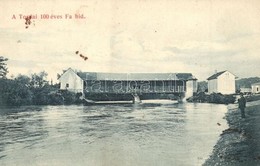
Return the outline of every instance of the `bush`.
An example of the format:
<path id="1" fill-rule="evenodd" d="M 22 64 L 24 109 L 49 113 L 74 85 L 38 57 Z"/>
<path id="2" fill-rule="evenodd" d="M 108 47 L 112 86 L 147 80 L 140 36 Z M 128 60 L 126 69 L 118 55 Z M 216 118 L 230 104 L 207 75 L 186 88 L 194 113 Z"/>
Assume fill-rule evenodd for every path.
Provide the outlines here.
<path id="1" fill-rule="evenodd" d="M 17 106 L 24 105 L 28 105 L 32 103 L 32 94 L 28 87 L 25 86 L 25 85 L 13 80 L 3 79 L 1 79 L 0 82 L 0 96 L 1 102 L 0 100 L 1 105 L 10 105 Z"/>
<path id="2" fill-rule="evenodd" d="M 209 95 L 208 95 L 203 92 L 200 92 L 196 94 L 190 98 L 187 99 L 188 102 L 195 102 L 210 103 L 225 104 L 234 103 L 235 101 L 235 97 L 232 95 L 223 95 L 220 93 L 213 93 Z"/>
<path id="3" fill-rule="evenodd" d="M 10 79 L 0 78 L 0 105 L 12 106 L 31 105 L 49 105 L 72 104 L 79 104 L 83 102 L 80 99 L 83 93 L 76 93 L 70 92 L 66 90 L 58 94 L 59 88 L 59 84 L 53 85 L 49 85 L 46 80 L 47 72 L 39 72 L 41 73 L 31 75 L 30 77 L 23 75 L 19 75 L 14 79 Z"/>
<path id="4" fill-rule="evenodd" d="M 82 103 L 82 99 L 81 101 L 80 96 L 82 96 L 82 93 L 77 93 L 71 92 L 67 90 L 63 90 L 62 92 L 61 90 L 61 96 L 62 96 L 64 100 L 64 104 L 68 105 L 71 104 L 80 104 Z"/>
<path id="5" fill-rule="evenodd" d="M 50 93 L 48 96 L 49 100 L 49 104 L 52 105 L 60 105 L 64 104 L 64 98 L 61 94 L 57 93 Z"/>

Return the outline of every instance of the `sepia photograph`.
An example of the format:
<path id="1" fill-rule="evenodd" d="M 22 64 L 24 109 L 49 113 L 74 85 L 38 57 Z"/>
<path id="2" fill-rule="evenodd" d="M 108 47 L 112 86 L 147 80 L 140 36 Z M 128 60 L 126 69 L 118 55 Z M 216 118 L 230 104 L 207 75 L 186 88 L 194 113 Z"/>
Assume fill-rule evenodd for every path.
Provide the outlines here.
<path id="1" fill-rule="evenodd" d="M 212 166 L 260 166 L 260 6 L 260 0 L 90 0 L 0 0 L 0 166 L 7 166 Z"/>

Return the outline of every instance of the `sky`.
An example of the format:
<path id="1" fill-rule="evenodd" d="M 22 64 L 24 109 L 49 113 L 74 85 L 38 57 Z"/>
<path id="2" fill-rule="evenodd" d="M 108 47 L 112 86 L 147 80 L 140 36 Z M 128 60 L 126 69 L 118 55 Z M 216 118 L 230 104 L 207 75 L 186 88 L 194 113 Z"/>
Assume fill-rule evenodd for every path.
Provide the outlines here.
<path id="1" fill-rule="evenodd" d="M 57 0 L 11 0 L 13 1 L 3 0 L 0 3 L 0 55 L 9 59 L 7 63 L 9 71 L 8 77 L 16 76 L 20 73 L 27 75 L 43 71 L 47 71 L 49 80 L 57 81 L 57 74 L 69 68 L 79 71 L 126 73 L 142 73 L 146 72 L 153 73 L 191 73 L 202 82 L 217 71 L 228 70 L 240 78 L 260 76 L 259 58 L 260 46 L 260 0 L 220 0 L 216 1 L 210 0 L 127 0 L 109 0 L 105 1 L 97 0 L 71 1 L 65 0 L 61 1 Z M 31 20 L 31 24 L 26 28 L 24 16 L 29 15 L 37 16 Z M 52 19 L 41 19 L 41 15 L 48 14 Z M 84 15 L 83 19 L 76 19 L 75 14 Z M 79 54 L 88 57 L 87 61 L 81 58 Z M 62 19 L 53 19 L 59 16 Z"/>

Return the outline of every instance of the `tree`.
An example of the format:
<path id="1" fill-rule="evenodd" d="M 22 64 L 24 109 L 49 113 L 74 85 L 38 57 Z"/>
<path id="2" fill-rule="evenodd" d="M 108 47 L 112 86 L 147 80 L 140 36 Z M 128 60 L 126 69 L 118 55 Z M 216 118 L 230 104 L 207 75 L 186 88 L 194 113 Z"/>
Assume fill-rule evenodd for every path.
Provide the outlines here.
<path id="1" fill-rule="evenodd" d="M 27 105 L 31 104 L 32 98 L 32 94 L 29 88 L 22 83 L 17 81 L 18 80 L 4 79 L 0 79 L 0 105 L 18 106 L 21 105 Z"/>
<path id="2" fill-rule="evenodd" d="M 35 73 L 31 75 L 31 86 L 36 88 L 40 88 L 47 84 L 49 82 L 45 79 L 47 79 L 47 75 L 49 75 L 44 71 L 41 72 L 37 74 Z"/>
<path id="3" fill-rule="evenodd" d="M 6 63 L 6 61 L 9 59 L 2 57 L 4 56 L 0 56 L 0 78 L 5 78 L 7 73 L 8 73 L 8 69 Z"/>
<path id="4" fill-rule="evenodd" d="M 27 87 L 31 86 L 30 85 L 30 81 L 31 81 L 30 77 L 29 77 L 25 75 L 19 74 L 14 80 L 26 86 Z"/>

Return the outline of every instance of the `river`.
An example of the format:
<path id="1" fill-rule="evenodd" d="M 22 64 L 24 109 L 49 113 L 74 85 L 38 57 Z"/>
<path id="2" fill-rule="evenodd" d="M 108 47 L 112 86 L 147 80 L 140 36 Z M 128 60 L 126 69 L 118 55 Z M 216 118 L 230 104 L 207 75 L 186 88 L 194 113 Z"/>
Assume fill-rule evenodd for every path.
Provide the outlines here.
<path id="1" fill-rule="evenodd" d="M 226 121 L 223 117 L 227 111 L 227 106 L 223 105 L 210 104 L 188 103 L 177 104 L 170 101 L 164 102 L 157 101 L 153 102 L 148 102 L 140 104 L 115 104 L 84 106 L 30 106 L 15 108 L 0 107 L 0 165 L 3 166 L 17 165 L 22 166 L 52 165 L 63 166 L 68 165 L 107 166 L 143 166 L 200 165 L 208 158 L 222 131 L 228 127 Z"/>

